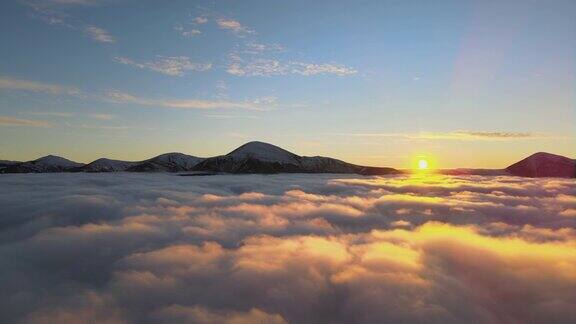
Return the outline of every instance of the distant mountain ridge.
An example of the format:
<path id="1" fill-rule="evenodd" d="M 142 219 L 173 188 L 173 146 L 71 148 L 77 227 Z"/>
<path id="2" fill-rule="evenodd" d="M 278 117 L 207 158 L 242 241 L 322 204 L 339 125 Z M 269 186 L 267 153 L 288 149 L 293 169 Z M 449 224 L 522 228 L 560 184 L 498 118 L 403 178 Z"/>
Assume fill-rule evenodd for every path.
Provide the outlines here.
<path id="1" fill-rule="evenodd" d="M 506 168 L 506 171 L 514 175 L 526 177 L 553 177 L 576 178 L 576 160 L 562 156 L 544 152 L 538 152 L 518 162 L 513 164 Z"/>
<path id="2" fill-rule="evenodd" d="M 227 154 L 206 159 L 198 164 L 194 170 L 203 171 L 237 173 L 359 173 L 364 167 L 351 164 L 336 159 L 324 157 L 307 157 L 297 155 L 274 145 L 266 143 L 254 141 L 245 144 Z"/>
<path id="3" fill-rule="evenodd" d="M 86 172 L 117 172 L 126 171 L 130 167 L 134 165 L 138 164 L 138 162 L 133 162 L 117 160 L 110 159 L 104 158 L 100 158 L 90 163 L 69 171 Z"/>
<path id="4" fill-rule="evenodd" d="M 61 157 L 50 155 L 31 161 L 24 162 L 6 161 L 0 160 L 0 173 L 37 173 L 60 172 L 184 172 L 191 171 L 221 173 L 258 173 L 262 174 L 279 173 L 332 173 L 374 175 L 400 174 L 405 172 L 393 168 L 383 167 L 371 167 L 352 164 L 334 158 L 318 156 L 301 156 L 274 145 L 262 142 L 254 141 L 244 144 L 227 154 L 208 158 L 203 158 L 176 152 L 162 154 L 144 161 L 124 161 L 101 158 L 87 164 L 78 163 Z M 576 160 L 561 156 L 548 153 L 539 152 L 504 169 L 464 169 L 438 170 L 440 174 L 459 175 L 513 175 L 527 177 L 576 177 Z"/>
<path id="5" fill-rule="evenodd" d="M 543 152 L 538 152 L 511 165 L 503 169 L 471 169 L 467 168 L 438 170 L 438 173 L 446 175 L 472 175 L 495 176 L 511 175 L 515 176 L 536 178 L 547 177 L 576 178 L 576 160 L 566 157 L 554 154 Z"/>
<path id="6" fill-rule="evenodd" d="M 36 173 L 59 172 L 63 172 L 67 171 L 83 166 L 84 164 L 76 162 L 57 156 L 52 155 L 48 155 L 31 161 L 15 163 L 10 164 L 0 170 L 0 172 L 5 173 Z"/>
<path id="7" fill-rule="evenodd" d="M 166 153 L 141 162 L 128 168 L 126 171 L 137 172 L 175 172 L 190 171 L 200 162 L 204 160 L 204 158 L 188 155 L 181 153 L 174 152 L 172 153 Z"/>
<path id="8" fill-rule="evenodd" d="M 2 170 L 10 166 L 21 163 L 23 162 L 18 161 L 4 160 L 0 160 L 0 172 L 2 172 Z"/>
<path id="9" fill-rule="evenodd" d="M 254 141 L 245 144 L 227 154 L 209 158 L 202 158 L 181 153 L 167 153 L 142 161 L 125 161 L 101 158 L 87 164 L 78 163 L 60 157 L 50 156 L 27 162 L 19 162 L 7 164 L 0 168 L 0 173 L 34 173 L 57 172 L 184 172 L 188 171 L 209 172 L 240 173 L 338 173 L 376 175 L 391 174 L 398 174 L 403 172 L 392 168 L 369 167 L 352 164 L 333 158 L 317 156 L 309 157 L 298 155 L 274 145 L 262 142 Z"/>

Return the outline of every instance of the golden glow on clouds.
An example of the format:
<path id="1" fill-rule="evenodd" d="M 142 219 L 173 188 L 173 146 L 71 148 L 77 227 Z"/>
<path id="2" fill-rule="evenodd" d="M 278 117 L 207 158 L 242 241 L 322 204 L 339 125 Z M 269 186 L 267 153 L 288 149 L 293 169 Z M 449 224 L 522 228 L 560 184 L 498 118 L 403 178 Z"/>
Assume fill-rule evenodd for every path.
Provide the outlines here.
<path id="1" fill-rule="evenodd" d="M 1 278 L 34 278 L 64 267 L 78 273 L 97 260 L 98 271 L 111 279 L 96 286 L 64 289 L 70 283 L 57 275 L 48 283 L 32 281 L 27 288 L 34 294 L 47 293 L 47 309 L 34 303 L 23 304 L 31 323 L 63 322 L 61 318 L 71 318 L 70 322 L 133 322 L 135 318 L 158 322 L 269 323 L 337 322 L 356 323 L 391 323 L 546 322 L 571 323 L 576 314 L 576 223 L 573 192 L 576 186 L 571 179 L 522 179 L 514 177 L 449 176 L 416 173 L 410 176 L 368 177 L 291 175 L 207 177 L 200 179 L 132 174 L 109 177 L 106 182 L 88 181 L 84 178 L 25 177 L 14 180 L 14 194 L 0 196 L 0 200 L 43 205 L 54 198 L 29 194 L 36 185 L 67 198 L 54 207 L 63 223 L 43 222 L 37 234 L 28 237 L 29 228 L 16 220 L 11 223 L 21 242 L 2 246 L 0 257 L 19 255 L 18 266 L 0 269 Z M 111 213 L 113 218 L 76 224 L 78 207 L 97 209 L 100 205 L 103 213 Z M 29 220 L 32 211 L 14 211 L 0 203 L 0 211 Z M 8 285 L 3 293 L 8 298 L 17 298 L 23 289 L 17 285 Z M 114 251 L 114 257 L 96 252 L 102 249 Z M 66 298 L 49 298 L 63 289 Z M 2 322 L 16 322 L 19 313 Z M 46 259 L 47 254 L 61 256 Z"/>

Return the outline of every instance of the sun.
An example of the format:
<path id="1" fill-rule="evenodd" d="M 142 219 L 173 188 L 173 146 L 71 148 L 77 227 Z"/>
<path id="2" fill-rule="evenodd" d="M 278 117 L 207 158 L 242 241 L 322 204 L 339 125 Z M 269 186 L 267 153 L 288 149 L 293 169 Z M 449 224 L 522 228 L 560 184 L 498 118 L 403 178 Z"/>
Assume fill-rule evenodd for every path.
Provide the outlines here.
<path id="1" fill-rule="evenodd" d="M 417 155 L 413 155 L 411 161 L 410 160 L 411 169 L 414 174 L 424 175 L 428 175 L 434 173 L 437 168 L 438 163 L 436 157 L 431 154 L 419 154 Z"/>
<path id="2" fill-rule="evenodd" d="M 419 159 L 418 162 L 418 169 L 423 170 L 427 170 L 429 166 L 428 163 L 428 161 L 424 159 Z"/>

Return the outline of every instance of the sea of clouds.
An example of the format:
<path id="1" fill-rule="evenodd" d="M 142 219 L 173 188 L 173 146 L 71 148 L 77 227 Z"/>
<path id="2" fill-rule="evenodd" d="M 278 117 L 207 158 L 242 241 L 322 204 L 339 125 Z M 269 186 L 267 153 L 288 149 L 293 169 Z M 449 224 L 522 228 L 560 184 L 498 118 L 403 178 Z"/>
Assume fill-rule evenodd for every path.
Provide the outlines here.
<path id="1" fill-rule="evenodd" d="M 236 175 L 185 177 L 169 174 L 28 174 L 0 176 L 0 323 L 10 323 L 408 323 L 576 323 L 576 182 L 572 179 L 537 179 L 475 176 L 365 177 L 338 175 Z"/>

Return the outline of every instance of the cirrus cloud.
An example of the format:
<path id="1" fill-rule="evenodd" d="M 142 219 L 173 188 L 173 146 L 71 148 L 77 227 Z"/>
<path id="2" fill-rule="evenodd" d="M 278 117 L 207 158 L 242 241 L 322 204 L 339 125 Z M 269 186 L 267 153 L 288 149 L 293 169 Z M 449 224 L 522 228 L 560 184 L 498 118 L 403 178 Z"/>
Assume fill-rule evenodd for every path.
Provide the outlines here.
<path id="1" fill-rule="evenodd" d="M 64 94 L 74 96 L 82 94 L 82 91 L 75 87 L 66 86 L 62 85 L 45 83 L 36 81 L 14 78 L 6 76 L 0 76 L 0 89 L 24 91 L 39 92 L 54 94 Z"/>
<path id="2" fill-rule="evenodd" d="M 216 20 L 217 25 L 222 29 L 230 31 L 236 35 L 240 37 L 243 37 L 248 35 L 252 35 L 256 33 L 255 31 L 243 25 L 237 20 L 229 18 L 221 18 Z"/>
<path id="3" fill-rule="evenodd" d="M 88 35 L 95 41 L 102 43 L 114 43 L 117 41 L 116 40 L 109 32 L 102 28 L 95 26 L 88 26 L 85 30 Z"/>
<path id="4" fill-rule="evenodd" d="M 240 109 L 262 111 L 270 109 L 270 105 L 275 103 L 264 97 L 264 101 L 257 99 L 250 101 L 239 102 L 222 100 L 183 99 L 155 99 L 139 97 L 121 91 L 111 90 L 106 92 L 103 99 L 114 103 L 135 104 L 146 106 L 151 106 L 178 109 L 198 109 L 202 110 L 221 109 Z"/>
<path id="5" fill-rule="evenodd" d="M 142 69 L 146 69 L 168 75 L 173 76 L 182 76 L 189 71 L 206 71 L 212 68 L 212 63 L 197 63 L 191 62 L 189 58 L 185 56 L 171 57 L 165 57 L 159 56 L 156 60 L 148 62 L 137 62 L 125 57 L 114 57 L 113 60 L 118 63 L 135 67 Z"/>
<path id="6" fill-rule="evenodd" d="M 238 76 L 263 76 L 286 75 L 292 74 L 296 75 L 309 76 L 326 74 L 330 74 L 340 76 L 346 76 L 356 74 L 358 71 L 351 67 L 336 63 L 322 63 L 318 64 L 293 61 L 284 61 L 276 59 L 260 58 L 250 59 L 246 60 L 239 55 L 234 53 L 229 56 L 230 62 L 227 68 L 227 73 Z"/>
<path id="7" fill-rule="evenodd" d="M 8 116 L 0 116 L 0 126 L 17 126 L 40 127 L 49 127 L 53 126 L 48 122 L 43 120 L 37 120 L 17 118 Z"/>
<path id="8" fill-rule="evenodd" d="M 429 132 L 407 133 L 339 133 L 335 135 L 361 137 L 388 138 L 404 138 L 412 140 L 444 140 L 467 141 L 483 140 L 488 141 L 530 140 L 535 139 L 549 138 L 552 137 L 543 134 L 530 132 L 491 131 L 455 130 L 457 131 L 441 132 Z"/>

